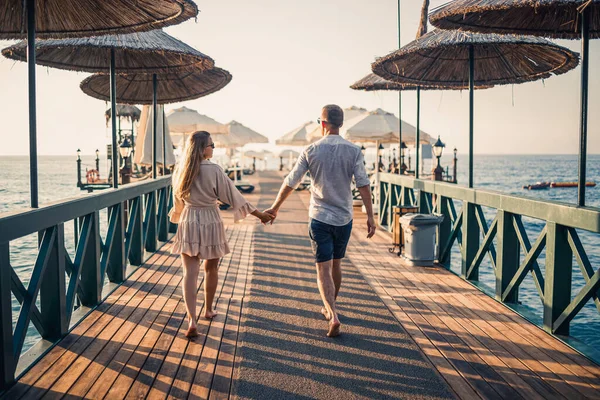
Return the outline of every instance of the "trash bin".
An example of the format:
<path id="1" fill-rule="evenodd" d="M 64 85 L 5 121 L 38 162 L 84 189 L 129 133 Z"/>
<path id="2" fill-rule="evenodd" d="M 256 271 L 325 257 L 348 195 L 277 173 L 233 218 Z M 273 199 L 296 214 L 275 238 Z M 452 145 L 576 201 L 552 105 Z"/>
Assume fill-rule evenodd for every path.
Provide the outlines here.
<path id="1" fill-rule="evenodd" d="M 396 248 L 398 248 L 397 255 L 400 257 L 404 243 L 403 230 L 400 223 L 400 218 L 404 215 L 410 213 L 417 213 L 419 208 L 411 205 L 401 205 L 393 207 L 392 235 L 392 243 L 393 247 L 389 249 L 390 253 L 396 253 Z"/>
<path id="2" fill-rule="evenodd" d="M 436 231 L 438 226 L 443 220 L 443 215 L 409 213 L 400 218 L 400 223 L 404 232 L 404 259 L 412 266 L 432 266 L 435 259 Z"/>

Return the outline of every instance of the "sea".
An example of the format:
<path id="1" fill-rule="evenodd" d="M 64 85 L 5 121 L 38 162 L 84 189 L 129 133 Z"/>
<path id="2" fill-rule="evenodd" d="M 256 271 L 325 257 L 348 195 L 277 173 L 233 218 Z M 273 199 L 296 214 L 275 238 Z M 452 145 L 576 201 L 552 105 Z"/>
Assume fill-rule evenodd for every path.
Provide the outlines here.
<path id="1" fill-rule="evenodd" d="M 551 189 L 534 191 L 524 190 L 522 186 L 542 181 L 577 181 L 578 160 L 576 155 L 476 155 L 474 159 L 474 179 L 476 188 L 501 192 L 506 194 L 573 204 L 577 202 L 577 188 Z M 41 207 L 54 202 L 86 195 L 77 188 L 76 156 L 40 156 L 38 160 L 39 176 L 39 202 Z M 29 205 L 29 160 L 27 156 L 0 156 L 0 215 L 26 209 Z M 600 349 L 600 313 L 593 301 L 589 301 L 571 324 L 571 335 L 580 343 L 591 348 Z M 26 287 L 28 283 L 36 256 L 37 236 L 33 234 L 10 243 L 10 263 Z M 523 304 L 519 310 L 536 323 L 541 324 L 543 306 L 530 274 L 519 290 L 519 301 Z M 599 186 L 586 189 L 586 206 L 600 207 L 600 155 L 589 155 L 587 165 L 587 180 L 597 182 Z M 600 268 L 600 234 L 577 230 L 594 271 Z M 491 264 L 486 257 L 480 268 L 480 284 L 492 292 L 495 285 L 495 278 Z M 534 243 L 546 222 L 524 217 L 523 219 L 530 243 Z M 575 297 L 585 282 L 577 263 L 573 259 L 572 297 Z M 74 258 L 73 222 L 67 222 L 64 227 L 67 252 Z M 467 158 L 458 158 L 458 185 L 467 186 Z M 274 157 L 265 161 L 257 160 L 257 169 L 278 169 L 280 159 Z M 82 155 L 82 174 L 85 180 L 85 169 L 95 169 L 95 155 Z M 24 351 L 40 339 L 32 325 L 28 333 Z M 456 249 L 451 257 L 451 270 L 460 273 L 460 255 Z M 104 211 L 100 219 L 102 236 L 106 234 L 108 217 Z M 452 155 L 442 157 L 441 164 L 452 172 Z M 13 320 L 16 325 L 20 305 L 13 296 Z M 489 226 L 495 215 L 495 210 L 483 209 Z M 99 164 L 101 177 L 106 177 L 107 166 L 105 160 Z M 367 152 L 366 159 L 367 165 L 372 165 L 376 155 Z M 543 273 L 545 252 L 537 259 Z M 430 170 L 432 165 L 430 160 L 426 160 L 423 170 Z M 390 156 L 384 153 L 383 161 L 387 161 Z M 456 203 L 457 211 L 460 210 L 460 203 Z"/>

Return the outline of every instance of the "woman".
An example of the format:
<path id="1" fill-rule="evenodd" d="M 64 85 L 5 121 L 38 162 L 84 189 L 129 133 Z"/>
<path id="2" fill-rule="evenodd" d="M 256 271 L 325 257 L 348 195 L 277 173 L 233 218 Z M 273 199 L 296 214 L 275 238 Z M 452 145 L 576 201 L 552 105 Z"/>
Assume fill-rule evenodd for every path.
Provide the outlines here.
<path id="1" fill-rule="evenodd" d="M 204 317 L 208 319 L 213 318 L 217 313 L 213 308 L 213 302 L 218 281 L 218 267 L 220 259 L 230 251 L 225 234 L 224 226 L 218 210 L 217 199 L 229 204 L 233 210 L 235 223 L 250 214 L 260 219 L 262 223 L 270 222 L 274 217 L 259 211 L 243 198 L 233 183 L 225 174 L 221 167 L 209 161 L 212 157 L 215 146 L 209 133 L 205 131 L 198 131 L 191 135 L 179 165 L 174 174 L 173 181 L 174 206 L 169 215 L 171 222 L 179 224 L 171 252 L 177 254 L 181 254 L 184 272 L 182 287 L 189 325 L 186 334 L 188 338 L 197 336 L 196 313 L 196 295 L 200 260 L 204 260 L 205 279 L 204 284 L 205 309 Z"/>

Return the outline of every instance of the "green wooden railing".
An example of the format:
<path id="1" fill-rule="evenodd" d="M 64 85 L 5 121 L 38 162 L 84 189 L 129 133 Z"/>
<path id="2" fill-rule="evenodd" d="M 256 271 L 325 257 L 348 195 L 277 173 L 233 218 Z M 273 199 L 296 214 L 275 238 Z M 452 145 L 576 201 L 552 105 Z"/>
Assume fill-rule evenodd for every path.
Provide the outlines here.
<path id="1" fill-rule="evenodd" d="M 439 228 L 437 238 L 439 263 L 449 268 L 451 251 L 457 245 L 461 256 L 461 277 L 470 281 L 479 281 L 479 269 L 484 259 L 488 256 L 495 276 L 495 296 L 497 300 L 509 304 L 518 302 L 519 287 L 528 274 L 532 275 L 535 286 L 543 305 L 543 326 L 546 331 L 560 335 L 569 335 L 569 324 L 591 298 L 600 312 L 600 268 L 593 269 L 576 229 L 584 230 L 596 234 L 600 233 L 600 208 L 580 207 L 563 203 L 538 200 L 495 192 L 466 188 L 447 183 L 420 180 L 392 174 L 381 174 L 379 214 L 379 221 L 382 226 L 390 228 L 392 219 L 392 207 L 399 205 L 416 205 L 422 213 L 436 212 L 444 215 L 444 221 Z M 523 217 L 533 218 L 545 222 L 545 226 L 534 242 L 530 241 L 523 222 Z M 572 288 L 573 257 L 575 259 L 586 283 L 573 297 Z M 483 208 L 497 212 L 489 226 Z M 543 273 L 537 260 L 545 249 L 545 267 Z M 458 213 L 454 203 L 463 203 Z"/>
<path id="2" fill-rule="evenodd" d="M 127 277 L 127 265 L 138 266 L 144 262 L 145 252 L 156 252 L 159 241 L 166 242 L 177 227 L 169 223 L 167 214 L 171 201 L 171 177 L 164 178 L 127 185 L 119 189 L 58 202 L 44 207 L 0 215 L 0 389 L 7 387 L 14 381 L 27 333 L 31 323 L 47 343 L 55 343 L 67 334 L 72 326 L 84 317 L 85 313 L 77 313 L 79 319 L 75 320 L 74 311 L 95 308 L 109 293 L 103 293 L 105 277 L 114 284 L 122 283 Z M 11 264 L 10 242 L 34 233 L 38 234 L 39 244 L 28 285 L 24 285 Z M 74 239 L 75 257 L 71 258 L 65 247 L 65 222 L 74 224 Z M 100 211 L 105 209 L 108 215 L 107 233 L 103 241 L 100 231 Z M 21 306 L 14 330 L 11 292 Z"/>

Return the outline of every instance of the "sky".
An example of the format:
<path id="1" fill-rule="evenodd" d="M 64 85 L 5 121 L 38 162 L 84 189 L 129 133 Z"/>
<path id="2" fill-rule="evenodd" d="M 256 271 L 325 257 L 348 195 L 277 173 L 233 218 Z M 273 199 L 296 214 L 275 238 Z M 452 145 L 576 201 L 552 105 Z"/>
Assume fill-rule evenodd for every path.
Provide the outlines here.
<path id="1" fill-rule="evenodd" d="M 306 122 L 317 118 L 323 105 L 333 103 L 346 107 L 354 105 L 370 109 L 380 108 L 398 114 L 398 92 L 372 92 L 354 91 L 348 86 L 370 72 L 370 65 L 375 59 L 397 49 L 397 0 L 314 0 L 292 1 L 270 0 L 234 0 L 198 1 L 199 13 L 197 20 L 165 29 L 168 33 L 212 57 L 218 66 L 230 70 L 233 81 L 219 92 L 200 99 L 166 106 L 167 110 L 185 105 L 224 123 L 236 120 L 270 138 L 271 144 L 252 147 L 273 149 L 275 139 Z M 580 67 L 566 74 L 543 81 L 498 87 L 475 92 L 475 154 L 577 154 L 579 130 Z M 92 154 L 97 147 L 103 152 L 111 137 L 103 116 L 108 104 L 82 94 L 78 84 L 89 74 L 37 67 L 38 151 L 39 155 L 68 155 L 80 148 L 83 154 Z M 0 105 L 2 120 L 0 155 L 28 155 L 27 65 L 0 57 Z M 423 130 L 433 136 L 439 135 L 449 148 L 457 147 L 460 154 L 468 152 L 468 92 L 428 91 L 421 94 L 421 122 Z M 589 153 L 600 153 L 600 113 L 595 112 L 600 105 L 600 75 L 595 73 L 600 65 L 600 39 L 590 44 Z M 402 0 L 401 31 L 403 46 L 414 39 L 419 21 L 421 0 Z M 416 94 L 407 91 L 403 96 L 402 119 L 414 125 L 416 121 Z M 580 51 L 580 41 L 557 41 L 561 45 Z M 431 0 L 431 8 L 438 6 L 447 0 Z M 2 49 L 14 42 L 0 41 Z"/>

